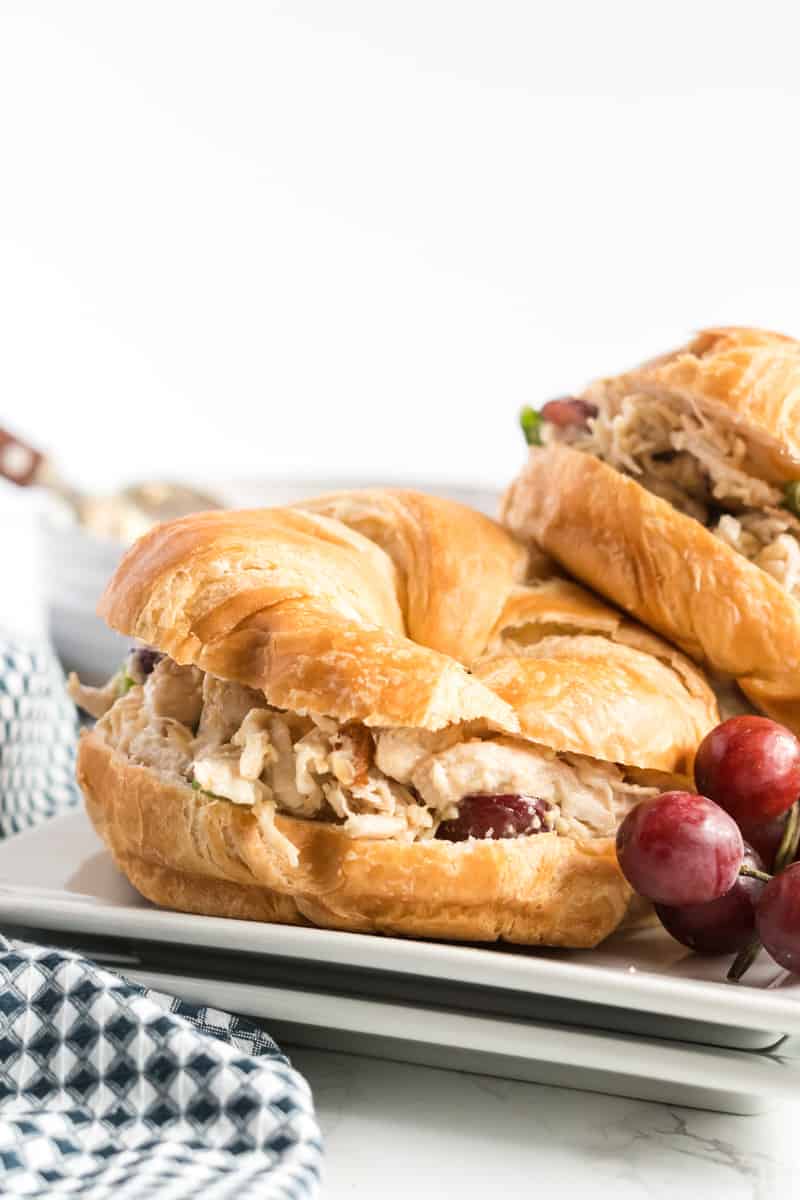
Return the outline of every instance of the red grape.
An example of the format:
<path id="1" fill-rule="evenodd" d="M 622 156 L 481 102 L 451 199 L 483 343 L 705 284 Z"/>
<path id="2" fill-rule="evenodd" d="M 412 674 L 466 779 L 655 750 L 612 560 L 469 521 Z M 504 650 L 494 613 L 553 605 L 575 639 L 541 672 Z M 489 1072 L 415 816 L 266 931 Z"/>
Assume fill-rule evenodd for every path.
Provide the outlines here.
<path id="1" fill-rule="evenodd" d="M 749 829 L 756 825 L 766 823 L 785 812 L 800 795 L 800 742 L 789 730 L 764 716 L 744 715 L 730 718 L 709 733 L 699 747 L 695 763 L 695 785 L 733 816 L 740 825 Z"/>
<path id="2" fill-rule="evenodd" d="M 629 812 L 620 826 L 617 835 L 617 854 L 621 869 L 635 891 L 656 903 L 674 906 L 702 904 L 718 899 L 734 886 L 743 857 L 744 845 L 740 831 L 729 815 L 706 797 L 678 791 L 664 793 L 642 802 Z"/>
<path id="3" fill-rule="evenodd" d="M 578 398 L 570 397 L 562 397 L 546 402 L 542 408 L 540 413 L 542 420 L 547 421 L 558 427 L 585 426 L 590 418 L 596 416 L 598 411 L 596 406 Z"/>
<path id="4" fill-rule="evenodd" d="M 504 839 L 547 831 L 552 827 L 549 818 L 550 806 L 538 798 L 513 794 L 495 795 L 469 795 L 460 800 L 458 817 L 441 822 L 436 834 L 437 838 L 453 842 L 460 842 L 470 838 L 487 839 Z"/>
<path id="5" fill-rule="evenodd" d="M 740 826 L 744 840 L 756 850 L 764 863 L 766 871 L 773 871 L 775 859 L 783 837 L 787 820 L 787 812 L 780 816 L 766 823 L 751 826 L 747 825 Z"/>
<path id="6" fill-rule="evenodd" d="M 727 893 L 720 898 L 704 904 L 675 907 L 656 904 L 655 909 L 662 924 L 675 939 L 698 953 L 707 954 L 736 953 L 751 943 L 755 936 L 755 906 L 765 885 L 763 881 L 740 875 Z M 745 845 L 743 861 L 752 867 L 763 871 L 762 860 L 752 847 Z"/>
<path id="7" fill-rule="evenodd" d="M 156 666 L 164 657 L 163 653 L 149 647 L 134 647 L 130 650 L 126 663 L 126 673 L 137 683 L 141 683 L 152 673 Z"/>
<path id="8" fill-rule="evenodd" d="M 756 909 L 756 924 L 759 938 L 767 951 L 778 964 L 790 971 L 800 974 L 800 863 L 796 863 L 782 871 L 765 885 Z"/>

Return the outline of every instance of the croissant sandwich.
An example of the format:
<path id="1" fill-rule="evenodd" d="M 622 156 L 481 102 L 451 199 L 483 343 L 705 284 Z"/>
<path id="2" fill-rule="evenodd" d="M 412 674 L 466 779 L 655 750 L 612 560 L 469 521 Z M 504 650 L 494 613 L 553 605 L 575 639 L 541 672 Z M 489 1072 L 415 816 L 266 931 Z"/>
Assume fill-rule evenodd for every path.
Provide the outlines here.
<path id="1" fill-rule="evenodd" d="M 750 702 L 800 733 L 800 342 L 753 328 L 707 329 L 687 346 L 615 378 L 599 380 L 579 396 L 556 400 L 523 417 L 532 446 L 528 463 L 503 499 L 503 521 L 516 535 L 535 542 L 571 572 L 724 678 L 735 679 Z"/>
<path id="2" fill-rule="evenodd" d="M 100 720 L 80 741 L 78 776 L 94 826 L 133 885 L 153 902 L 188 912 L 368 932 L 583 947 L 595 945 L 621 922 L 632 895 L 616 864 L 613 836 L 623 814 L 643 795 L 689 773 L 696 746 L 717 719 L 715 700 L 702 676 L 686 658 L 576 585 L 551 574 L 499 525 L 460 505 L 409 491 L 344 492 L 292 508 L 200 514 L 158 527 L 133 545 L 109 584 L 99 609 L 110 626 L 146 645 L 132 651 L 120 674 L 101 690 L 70 682 L 74 696 Z"/>

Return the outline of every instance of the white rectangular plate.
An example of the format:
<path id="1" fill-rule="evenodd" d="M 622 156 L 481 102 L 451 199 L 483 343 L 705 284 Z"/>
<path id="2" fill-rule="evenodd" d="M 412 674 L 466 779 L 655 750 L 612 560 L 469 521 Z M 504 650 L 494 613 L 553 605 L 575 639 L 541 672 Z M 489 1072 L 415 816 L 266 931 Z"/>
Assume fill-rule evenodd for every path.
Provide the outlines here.
<path id="1" fill-rule="evenodd" d="M 687 1043 L 631 1037 L 594 1030 L 577 1030 L 541 1023 L 529 1023 L 411 1005 L 389 1003 L 312 991 L 297 991 L 226 980 L 120 968 L 129 978 L 201 1005 L 233 1010 L 262 1020 L 281 1044 L 307 1046 L 561 1086 L 734 1113 L 759 1113 L 796 1097 L 800 1075 L 797 1062 L 774 1055 L 701 1047 Z"/>
<path id="2" fill-rule="evenodd" d="M 215 952 L 269 956 L 289 964 L 320 963 L 333 970 L 392 973 L 410 980 L 446 981 L 452 990 L 461 986 L 550 998 L 618 1010 L 621 1020 L 611 1027 L 624 1029 L 625 1013 L 651 1014 L 657 1020 L 674 1019 L 736 1031 L 755 1031 L 753 1039 L 727 1042 L 763 1050 L 782 1035 L 800 1035 L 800 980 L 776 968 L 764 954 L 741 985 L 724 982 L 729 959 L 695 957 L 657 928 L 615 936 L 597 950 L 581 952 L 449 944 L 362 935 L 181 914 L 155 908 L 139 896 L 116 869 L 82 811 L 45 824 L 0 845 L 0 922 L 77 935 L 98 935 L 175 946 L 205 948 L 210 959 Z M 666 1030 L 665 1036 L 692 1036 Z"/>

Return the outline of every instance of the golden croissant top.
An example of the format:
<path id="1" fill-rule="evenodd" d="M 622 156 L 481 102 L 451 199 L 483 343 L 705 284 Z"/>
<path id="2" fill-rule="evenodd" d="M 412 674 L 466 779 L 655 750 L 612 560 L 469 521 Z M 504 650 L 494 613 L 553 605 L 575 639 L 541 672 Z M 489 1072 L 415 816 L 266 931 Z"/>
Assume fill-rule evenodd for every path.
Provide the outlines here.
<path id="1" fill-rule="evenodd" d="M 336 493 L 287 508 L 201 513 L 156 527 L 129 549 L 103 595 L 98 611 L 112 628 L 210 674 L 260 690 L 276 707 L 378 726 L 407 726 L 435 730 L 455 722 L 486 721 L 496 729 L 525 734 L 557 749 L 587 752 L 654 769 L 685 772 L 696 745 L 716 712 L 714 698 L 701 676 L 683 656 L 582 589 L 559 577 L 499 524 L 456 502 L 404 490 L 377 489 Z M 596 719 L 587 723 L 587 705 Z"/>

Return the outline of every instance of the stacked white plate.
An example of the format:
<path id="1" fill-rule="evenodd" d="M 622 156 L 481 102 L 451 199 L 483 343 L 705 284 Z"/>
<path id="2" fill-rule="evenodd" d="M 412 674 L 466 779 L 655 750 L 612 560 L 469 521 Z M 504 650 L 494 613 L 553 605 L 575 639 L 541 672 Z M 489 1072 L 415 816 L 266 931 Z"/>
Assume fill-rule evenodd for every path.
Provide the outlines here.
<path id="1" fill-rule="evenodd" d="M 741 985 L 725 984 L 726 960 L 694 957 L 657 929 L 617 935 L 594 952 L 537 951 L 422 942 L 194 916 L 159 910 L 140 898 L 119 873 L 83 813 L 74 813 L 0 845 L 0 929 L 81 950 L 137 980 L 199 1003 L 260 1018 L 281 1041 L 732 1112 L 757 1112 L 798 1093 L 800 1063 L 800 979 L 788 976 L 763 957 Z"/>

